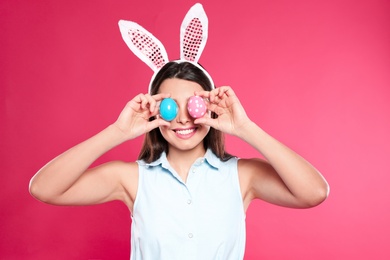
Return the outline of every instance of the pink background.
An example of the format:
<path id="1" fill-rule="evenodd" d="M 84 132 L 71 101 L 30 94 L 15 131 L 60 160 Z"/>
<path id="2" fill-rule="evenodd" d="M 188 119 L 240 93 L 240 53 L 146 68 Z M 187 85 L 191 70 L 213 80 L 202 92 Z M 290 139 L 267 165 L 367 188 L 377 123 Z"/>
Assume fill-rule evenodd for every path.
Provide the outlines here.
<path id="1" fill-rule="evenodd" d="M 202 2 L 210 20 L 210 38 L 200 61 L 212 75 L 217 85 L 229 85 L 233 87 L 252 119 L 267 131 L 305 157 L 321 171 L 331 185 L 330 198 L 319 207 L 305 210 L 285 209 L 256 200 L 247 211 L 247 259 L 390 259 L 390 168 L 389 164 L 390 146 L 390 2 L 385 0 L 338 1 L 242 0 L 206 1 Z M 87 207 L 66 207 L 48 206 L 33 199 L 28 192 L 28 181 L 38 169 L 59 153 L 96 133 L 115 120 L 125 103 L 138 93 L 145 92 L 152 72 L 128 50 L 121 38 L 117 24 L 119 19 L 134 20 L 155 34 L 163 42 L 172 60 L 179 55 L 179 27 L 186 12 L 195 1 L 178 0 L 152 1 L 41 1 L 1 0 L 0 5 L 0 146 L 1 174 L 0 259 L 129 259 L 130 223 L 128 210 L 119 202 Z M 99 159 L 99 163 L 112 159 L 135 160 L 142 142 L 141 138 L 116 148 Z M 241 157 L 257 156 L 254 150 L 237 139 L 229 137 L 227 143 L 229 151 Z"/>

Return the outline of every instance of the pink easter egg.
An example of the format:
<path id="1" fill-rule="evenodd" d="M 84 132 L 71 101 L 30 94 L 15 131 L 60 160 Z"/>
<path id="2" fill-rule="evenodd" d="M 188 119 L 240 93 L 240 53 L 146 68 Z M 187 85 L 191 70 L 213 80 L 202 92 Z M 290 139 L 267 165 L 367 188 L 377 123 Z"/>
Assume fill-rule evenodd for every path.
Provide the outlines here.
<path id="1" fill-rule="evenodd" d="M 206 113 L 207 109 L 204 99 L 199 96 L 191 96 L 193 97 L 189 98 L 187 105 L 187 109 L 190 116 L 194 118 L 198 118 L 202 117 Z"/>

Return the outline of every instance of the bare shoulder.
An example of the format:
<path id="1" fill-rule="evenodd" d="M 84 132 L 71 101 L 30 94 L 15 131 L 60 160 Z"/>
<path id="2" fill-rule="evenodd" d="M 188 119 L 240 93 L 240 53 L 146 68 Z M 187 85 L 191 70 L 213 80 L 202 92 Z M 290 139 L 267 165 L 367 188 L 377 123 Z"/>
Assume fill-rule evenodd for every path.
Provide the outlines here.
<path id="1" fill-rule="evenodd" d="M 115 161 L 113 161 L 109 163 L 111 164 L 111 166 L 115 171 L 115 169 L 122 174 L 130 178 L 134 177 L 134 175 L 138 175 L 138 163 L 136 162 Z"/>
<path id="2" fill-rule="evenodd" d="M 241 191 L 245 208 L 247 208 L 252 200 L 257 197 L 253 190 L 254 183 L 262 183 L 261 179 L 266 179 L 266 177 L 269 173 L 273 171 L 272 167 L 269 163 L 262 159 L 256 158 L 251 158 L 249 159 L 239 159 L 238 164 L 238 171 Z"/>
<path id="3" fill-rule="evenodd" d="M 111 161 L 100 165 L 89 170 L 87 175 L 96 176 L 95 180 L 101 182 L 101 184 L 96 186 L 100 187 L 99 191 L 103 194 L 99 197 L 103 198 L 98 202 L 104 202 L 112 200 L 120 200 L 124 202 L 131 211 L 137 194 L 138 184 L 138 164 L 135 162 Z M 88 181 L 88 185 L 91 185 L 92 181 Z"/>
<path id="4" fill-rule="evenodd" d="M 258 158 L 243 158 L 238 160 L 238 170 L 245 174 L 253 174 L 253 172 L 256 172 L 262 169 L 262 168 L 266 168 L 270 167 L 269 163 L 266 161 L 262 159 Z"/>
<path id="5" fill-rule="evenodd" d="M 297 199 L 293 195 L 276 171 L 267 161 L 260 159 L 243 159 L 239 161 L 238 168 L 241 188 L 244 195 L 243 197 L 244 205 L 248 206 L 253 199 L 259 199 L 277 205 L 288 207 L 303 207 Z"/>
<path id="6" fill-rule="evenodd" d="M 100 165 L 92 169 L 92 171 L 99 172 L 106 172 L 110 174 L 112 177 L 112 174 L 116 175 L 121 179 L 119 180 L 129 181 L 133 182 L 134 180 L 138 180 L 138 164 L 135 162 L 113 161 L 112 161 Z"/>
<path id="7" fill-rule="evenodd" d="M 252 158 L 248 159 L 239 159 L 238 164 L 238 172 L 241 180 L 252 181 L 254 177 L 255 178 L 260 178 L 269 174 L 270 171 L 273 171 L 273 167 L 266 161 L 262 159 L 258 158 Z"/>
<path id="8" fill-rule="evenodd" d="M 121 184 L 126 192 L 127 197 L 128 197 L 126 201 L 125 202 L 129 207 L 131 209 L 136 197 L 137 192 L 138 188 L 138 178 L 139 174 L 138 169 L 138 164 L 139 163 L 135 162 L 114 161 L 112 164 L 113 169 L 120 175 L 120 180 Z"/>

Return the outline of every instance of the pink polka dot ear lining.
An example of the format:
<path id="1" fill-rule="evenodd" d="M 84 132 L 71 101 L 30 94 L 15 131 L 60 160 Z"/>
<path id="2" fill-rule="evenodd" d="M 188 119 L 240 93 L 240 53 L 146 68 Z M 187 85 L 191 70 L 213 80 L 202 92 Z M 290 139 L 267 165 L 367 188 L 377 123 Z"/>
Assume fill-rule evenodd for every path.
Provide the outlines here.
<path id="1" fill-rule="evenodd" d="M 199 65 L 198 61 L 203 51 L 207 41 L 208 33 L 208 19 L 202 5 L 198 3 L 190 8 L 183 20 L 180 30 L 180 59 L 172 61 L 178 63 L 185 62 L 189 62 L 203 71 L 208 78 L 211 84 L 211 87 L 214 88 L 214 83 L 210 75 L 203 67 Z M 164 46 L 156 37 L 144 28 L 136 23 L 131 21 L 120 20 L 119 25 L 120 31 L 123 39 L 131 51 L 154 71 L 153 75 L 150 82 L 148 92 L 150 92 L 151 84 L 159 70 L 167 63 L 169 62 L 168 56 Z"/>

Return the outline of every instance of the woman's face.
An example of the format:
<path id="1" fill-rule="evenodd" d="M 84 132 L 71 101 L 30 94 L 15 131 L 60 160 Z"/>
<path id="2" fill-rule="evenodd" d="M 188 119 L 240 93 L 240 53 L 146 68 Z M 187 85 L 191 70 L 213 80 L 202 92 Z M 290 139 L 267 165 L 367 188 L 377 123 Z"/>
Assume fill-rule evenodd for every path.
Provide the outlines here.
<path id="1" fill-rule="evenodd" d="M 188 114 L 187 107 L 188 99 L 193 96 L 195 91 L 202 91 L 203 89 L 200 85 L 194 82 L 175 78 L 164 80 L 160 86 L 159 93 L 170 93 L 172 99 L 178 104 L 178 114 L 171 122 L 170 126 L 161 126 L 160 129 L 161 133 L 168 143 L 171 149 L 188 150 L 196 148 L 203 149 L 203 140 L 209 131 L 211 127 L 203 125 L 194 125 L 194 119 Z M 209 116 L 207 112 L 205 116 Z"/>

